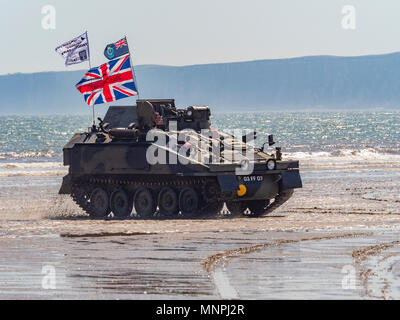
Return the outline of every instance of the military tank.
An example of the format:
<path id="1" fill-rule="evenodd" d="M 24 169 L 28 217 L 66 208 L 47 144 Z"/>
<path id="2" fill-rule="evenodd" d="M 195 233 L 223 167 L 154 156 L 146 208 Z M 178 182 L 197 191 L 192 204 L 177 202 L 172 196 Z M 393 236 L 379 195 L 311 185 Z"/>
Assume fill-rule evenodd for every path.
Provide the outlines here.
<path id="1" fill-rule="evenodd" d="M 268 214 L 288 200 L 292 196 L 294 188 L 302 188 L 302 183 L 299 172 L 299 162 L 294 160 L 283 160 L 280 147 L 268 151 L 275 143 L 272 135 L 268 135 L 268 141 L 259 148 L 255 147 L 256 132 L 247 132 L 241 136 L 212 129 L 210 123 L 210 109 L 206 106 L 193 106 L 177 110 L 174 99 L 153 99 L 151 100 L 138 100 L 134 106 L 110 106 L 103 120 L 98 117 L 98 124 L 94 124 L 87 132 L 76 133 L 63 148 L 64 165 L 70 168 L 63 180 L 59 194 L 69 194 L 76 203 L 93 218 L 104 218 L 111 214 L 117 218 L 168 218 L 181 217 L 185 218 L 208 217 L 220 215 L 225 203 L 227 210 L 223 210 L 223 216 L 261 217 Z"/>

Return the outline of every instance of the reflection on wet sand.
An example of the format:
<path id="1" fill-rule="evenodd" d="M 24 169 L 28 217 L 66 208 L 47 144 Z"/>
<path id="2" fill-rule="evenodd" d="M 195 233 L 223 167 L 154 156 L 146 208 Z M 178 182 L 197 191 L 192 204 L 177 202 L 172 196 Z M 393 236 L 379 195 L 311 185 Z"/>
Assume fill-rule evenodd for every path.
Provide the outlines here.
<path id="1" fill-rule="evenodd" d="M 239 298 L 262 299 L 288 298 L 357 299 L 387 299 L 400 297 L 399 277 L 400 273 L 398 236 L 400 227 L 399 162 L 374 162 L 369 171 L 367 163 L 353 161 L 352 167 L 327 165 L 326 169 L 319 163 L 306 162 L 303 171 L 304 188 L 297 191 L 291 200 L 271 215 L 260 219 L 238 218 L 233 219 L 159 220 L 114 219 L 92 220 L 76 207 L 69 198 L 56 195 L 60 181 L 58 176 L 14 176 L 0 177 L 0 298 L 38 299 L 155 299 Z M 43 266 L 53 266 L 56 274 L 56 289 L 43 289 Z M 355 288 L 344 288 L 343 282 L 354 267 Z"/>

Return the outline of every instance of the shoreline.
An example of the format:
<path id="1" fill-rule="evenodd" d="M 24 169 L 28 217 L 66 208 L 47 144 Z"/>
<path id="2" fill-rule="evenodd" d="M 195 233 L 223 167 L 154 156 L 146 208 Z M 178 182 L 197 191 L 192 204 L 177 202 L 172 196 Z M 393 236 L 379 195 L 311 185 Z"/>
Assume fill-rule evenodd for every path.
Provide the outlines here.
<path id="1" fill-rule="evenodd" d="M 262 218 L 233 218 L 138 220 L 133 218 L 122 220 L 111 218 L 93 221 L 75 205 L 69 196 L 57 195 L 62 176 L 42 175 L 43 164 L 23 163 L 23 170 L 37 170 L 35 175 L 0 177 L 0 299 L 222 299 L 229 298 L 252 299 L 387 299 L 400 298 L 400 290 L 394 285 L 400 273 L 400 245 L 397 241 L 400 230 L 400 199 L 398 193 L 400 186 L 400 163 L 377 160 L 366 161 L 350 159 L 343 161 L 302 161 L 303 188 L 297 190 L 289 201 L 269 215 Z M 44 289 L 42 284 L 47 268 L 53 268 L 56 275 L 56 289 Z M 203 268 L 207 259 L 224 252 L 216 268 Z M 348 274 L 354 274 L 354 286 L 347 290 L 342 283 Z M 44 169 L 51 174 L 60 167 L 59 163 Z M 345 234 L 360 234 L 358 237 L 344 237 Z M 22 170 L 17 167 L 3 171 Z"/>

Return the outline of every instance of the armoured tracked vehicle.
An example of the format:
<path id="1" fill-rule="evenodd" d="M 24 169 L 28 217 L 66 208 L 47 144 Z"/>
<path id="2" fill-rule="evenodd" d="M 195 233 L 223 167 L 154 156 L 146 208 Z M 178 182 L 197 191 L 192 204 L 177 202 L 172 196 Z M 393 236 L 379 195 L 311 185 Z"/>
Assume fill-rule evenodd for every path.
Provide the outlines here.
<path id="1" fill-rule="evenodd" d="M 110 106 L 103 120 L 98 118 L 100 124 L 91 126 L 87 132 L 75 134 L 63 149 L 64 166 L 69 166 L 69 172 L 63 179 L 59 194 L 70 194 L 75 202 L 93 218 L 104 218 L 112 212 L 115 217 L 124 218 L 130 216 L 141 218 L 162 217 L 186 217 L 191 218 L 217 215 L 225 204 L 231 216 L 247 216 L 256 217 L 268 214 L 290 198 L 294 189 L 302 187 L 298 161 L 282 160 L 281 148 L 276 147 L 271 154 L 265 150 L 267 144 L 271 147 L 274 143 L 272 134 L 268 137 L 268 141 L 260 148 L 254 147 L 255 131 L 239 136 L 216 130 L 210 128 L 210 109 L 205 106 L 192 106 L 185 109 L 176 109 L 174 99 L 138 100 L 136 106 Z"/>

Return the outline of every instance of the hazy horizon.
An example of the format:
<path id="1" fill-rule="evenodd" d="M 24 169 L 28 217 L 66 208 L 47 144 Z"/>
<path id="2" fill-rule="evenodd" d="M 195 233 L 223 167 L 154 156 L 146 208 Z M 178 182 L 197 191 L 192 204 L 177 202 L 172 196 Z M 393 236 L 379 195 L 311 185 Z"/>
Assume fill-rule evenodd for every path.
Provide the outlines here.
<path id="1" fill-rule="evenodd" d="M 248 63 L 262 61 L 285 60 L 291 60 L 304 58 L 317 57 L 322 57 L 345 58 L 354 58 L 376 56 L 382 56 L 400 53 L 400 49 L 399 51 L 390 52 L 381 54 L 367 54 L 350 56 L 332 55 L 327 54 L 325 55 L 317 55 L 299 56 L 283 58 L 259 59 L 240 61 L 211 62 L 209 63 L 196 63 L 185 65 L 178 65 L 156 64 L 144 64 L 133 66 L 136 67 L 144 67 L 148 66 L 165 67 L 191 67 L 196 66 L 219 65 L 241 63 Z M 0 76 L 20 74 L 48 73 L 55 72 L 71 72 L 80 71 L 85 72 L 88 68 L 81 67 L 83 68 L 74 69 L 74 70 L 67 68 L 63 70 L 48 70 L 29 72 L 13 72 L 2 74 Z"/>
<path id="2" fill-rule="evenodd" d="M 400 2 L 396 0 L 354 0 L 350 3 L 344 0 L 321 1 L 317 0 L 295 1 L 251 0 L 245 2 L 237 0 L 168 0 L 150 0 L 145 2 L 137 0 L 115 0 L 112 4 L 103 0 L 72 1 L 52 0 L 22 0 L 15 2 L 1 0 L 0 28 L 7 31 L 2 34 L 3 45 L 0 69 L 0 114 L 41 114 L 48 115 L 66 112 L 73 114 L 85 114 L 86 106 L 75 86 L 89 66 L 96 67 L 108 61 L 103 53 L 105 46 L 127 36 L 134 67 L 137 87 L 141 98 L 175 98 L 178 106 L 199 105 L 211 105 L 213 112 L 236 111 L 306 110 L 313 111 L 342 110 L 395 110 L 400 104 L 400 43 L 395 41 L 400 24 L 398 17 Z M 88 31 L 91 61 L 65 67 L 63 58 L 54 50 L 57 46 L 81 34 Z M 135 104 L 136 96 L 113 104 Z M 102 110 L 107 106 L 96 106 L 96 110 Z"/>
<path id="3" fill-rule="evenodd" d="M 362 109 L 377 110 L 392 110 L 400 107 L 400 94 L 398 89 L 400 85 L 400 52 L 388 55 L 373 55 L 355 58 L 348 57 L 317 56 L 294 59 L 262 60 L 247 62 L 223 64 L 194 65 L 185 67 L 155 66 L 135 66 L 140 99 L 174 98 L 178 107 L 186 107 L 192 105 L 209 105 L 214 111 L 251 111 L 288 110 L 358 110 Z M 71 72 L 57 72 L 5 75 L 0 77 L 0 102 L 2 106 L 0 114 L 32 114 L 85 113 L 80 110 L 88 110 L 80 93 L 76 90 L 75 85 L 82 77 L 84 72 L 80 70 Z M 112 103 L 116 105 L 135 105 L 136 96 Z M 104 106 L 98 105 L 95 110 L 102 110 Z"/>
<path id="4" fill-rule="evenodd" d="M 300 2 L 289 1 L 253 0 L 245 2 L 233 0 L 204 1 L 171 0 L 167 2 L 162 0 L 138 1 L 117 0 L 110 4 L 104 1 L 83 1 L 39 0 L 33 1 L 23 0 L 16 2 L 1 0 L 2 9 L 0 15 L 0 28 L 9 32 L 3 32 L 2 39 L 6 47 L 1 56 L 4 62 L 0 67 L 0 74 L 87 69 L 87 63 L 67 68 L 54 50 L 56 46 L 88 30 L 93 66 L 106 62 L 103 52 L 105 45 L 127 36 L 135 65 L 189 66 L 194 65 L 327 55 L 338 56 L 356 56 L 382 54 L 400 51 L 400 43 L 395 41 L 400 24 L 397 13 L 400 9 L 400 3 L 396 0 L 386 0 L 378 2 L 372 0 L 332 1 L 309 0 Z M 47 4 L 55 9 L 55 29 L 44 29 L 42 23 L 47 11 L 41 12 Z M 347 4 L 354 7 L 354 29 L 343 29 L 342 21 L 346 14 L 342 12 Z"/>

